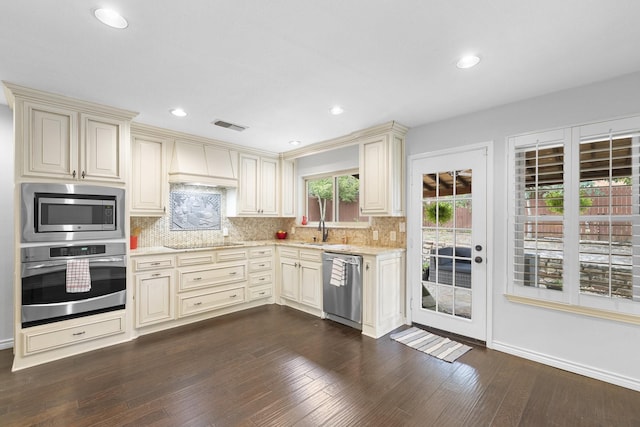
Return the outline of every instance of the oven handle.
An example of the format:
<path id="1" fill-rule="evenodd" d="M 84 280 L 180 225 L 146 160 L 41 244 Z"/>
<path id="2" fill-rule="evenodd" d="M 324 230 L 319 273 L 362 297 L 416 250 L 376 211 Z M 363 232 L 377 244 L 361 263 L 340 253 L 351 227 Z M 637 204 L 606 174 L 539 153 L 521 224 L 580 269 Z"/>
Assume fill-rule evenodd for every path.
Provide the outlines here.
<path id="1" fill-rule="evenodd" d="M 51 261 L 49 262 L 44 262 L 31 265 L 22 264 L 22 277 L 29 277 L 37 274 L 54 272 L 66 270 L 67 266 L 66 262 Z M 114 257 L 96 258 L 90 259 L 90 266 L 95 263 L 100 263 L 106 265 L 111 265 L 119 267 L 126 267 L 126 257 L 122 256 L 123 257 Z"/>

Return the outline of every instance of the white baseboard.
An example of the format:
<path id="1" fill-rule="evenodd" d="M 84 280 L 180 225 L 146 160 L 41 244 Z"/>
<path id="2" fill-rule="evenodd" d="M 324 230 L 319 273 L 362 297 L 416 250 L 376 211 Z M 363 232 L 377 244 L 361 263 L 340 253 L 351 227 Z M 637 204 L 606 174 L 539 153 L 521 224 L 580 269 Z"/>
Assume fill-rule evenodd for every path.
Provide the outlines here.
<path id="1" fill-rule="evenodd" d="M 0 350 L 11 348 L 13 348 L 14 344 L 14 340 L 12 338 L 10 339 L 0 340 Z"/>
<path id="2" fill-rule="evenodd" d="M 567 360 L 536 352 L 526 349 L 499 342 L 494 340 L 490 348 L 500 351 L 557 368 L 613 384 L 634 390 L 640 391 L 640 380 L 580 364 Z"/>

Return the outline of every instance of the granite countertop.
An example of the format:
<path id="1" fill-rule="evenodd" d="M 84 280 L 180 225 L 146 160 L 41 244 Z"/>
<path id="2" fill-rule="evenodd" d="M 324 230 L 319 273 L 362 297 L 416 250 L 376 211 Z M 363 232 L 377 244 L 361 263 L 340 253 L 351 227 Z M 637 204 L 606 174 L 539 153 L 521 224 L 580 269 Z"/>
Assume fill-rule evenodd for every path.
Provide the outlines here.
<path id="1" fill-rule="evenodd" d="M 140 247 L 130 251 L 129 255 L 134 256 L 172 254 L 191 252 L 249 247 L 270 246 L 270 245 L 291 247 L 307 249 L 315 249 L 330 252 L 377 256 L 378 255 L 400 252 L 405 252 L 405 248 L 396 248 L 365 246 L 361 246 L 335 243 L 316 243 L 287 240 L 272 240 L 254 241 L 234 242 L 231 244 L 214 244 L 210 246 L 183 248 L 176 249 L 164 246 L 148 247 Z"/>

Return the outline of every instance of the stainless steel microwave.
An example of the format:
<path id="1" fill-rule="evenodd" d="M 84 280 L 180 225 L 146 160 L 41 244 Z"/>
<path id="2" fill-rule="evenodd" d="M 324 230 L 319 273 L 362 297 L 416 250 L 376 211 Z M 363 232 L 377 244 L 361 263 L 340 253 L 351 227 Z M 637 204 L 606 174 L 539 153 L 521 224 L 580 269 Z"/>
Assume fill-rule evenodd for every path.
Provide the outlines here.
<path id="1" fill-rule="evenodd" d="M 86 185 L 39 183 L 23 183 L 21 191 L 22 205 L 21 213 L 22 225 L 22 242 L 61 241 L 68 241 L 94 239 L 105 239 L 124 238 L 124 189 L 108 187 Z"/>

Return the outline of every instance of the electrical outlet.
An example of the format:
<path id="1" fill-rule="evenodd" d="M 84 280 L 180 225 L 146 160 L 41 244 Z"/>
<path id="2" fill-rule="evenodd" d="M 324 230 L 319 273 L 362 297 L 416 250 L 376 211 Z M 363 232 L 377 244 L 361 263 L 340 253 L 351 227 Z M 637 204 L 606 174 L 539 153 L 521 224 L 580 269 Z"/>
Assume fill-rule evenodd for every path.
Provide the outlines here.
<path id="1" fill-rule="evenodd" d="M 401 222 L 400 224 L 399 222 L 399 231 L 403 233 L 406 232 L 406 224 L 405 222 Z"/>
<path id="2" fill-rule="evenodd" d="M 396 233 L 395 231 L 391 231 L 390 234 L 390 241 L 396 241 Z"/>
<path id="3" fill-rule="evenodd" d="M 291 229 L 291 234 L 294 235 L 296 230 L 294 226 L 292 226 Z"/>
<path id="4" fill-rule="evenodd" d="M 372 237 L 374 241 L 377 241 L 379 237 L 379 235 L 378 230 L 373 230 L 373 237 Z"/>
<path id="5" fill-rule="evenodd" d="M 228 237 L 229 235 L 229 233 L 228 228 L 224 227 L 223 230 L 223 237 Z"/>

